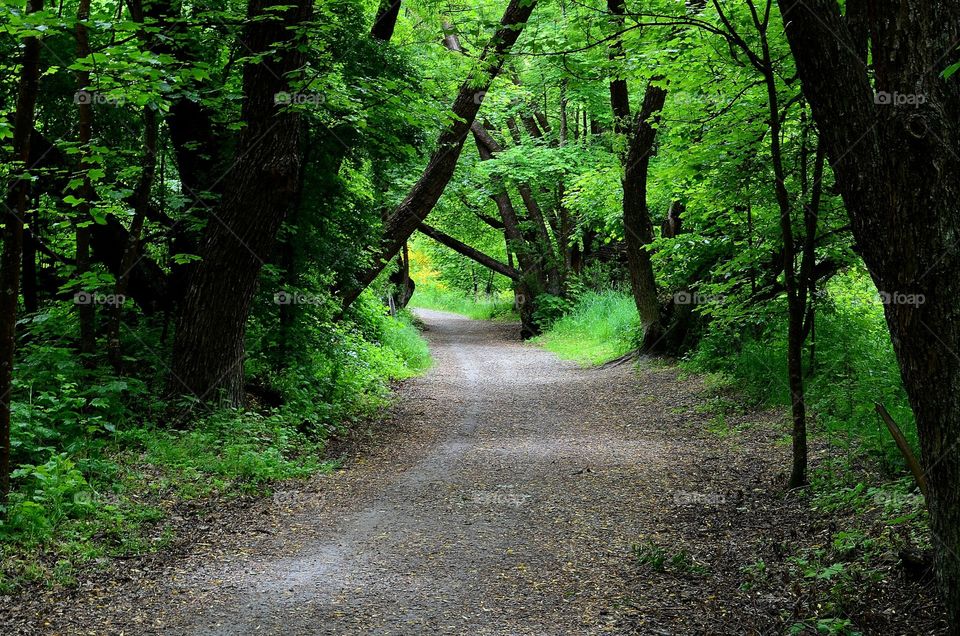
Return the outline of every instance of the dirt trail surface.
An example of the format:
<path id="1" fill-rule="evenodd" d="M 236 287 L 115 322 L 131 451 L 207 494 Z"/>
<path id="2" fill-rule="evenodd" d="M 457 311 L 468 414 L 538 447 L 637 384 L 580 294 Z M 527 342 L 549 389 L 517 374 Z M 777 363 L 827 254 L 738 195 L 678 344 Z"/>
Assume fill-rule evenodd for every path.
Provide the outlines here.
<path id="1" fill-rule="evenodd" d="M 128 577 L 107 590 L 81 590 L 28 621 L 41 633 L 94 634 L 457 634 L 486 635 L 782 633 L 797 602 L 782 583 L 760 592 L 742 588 L 744 568 L 762 558 L 773 564 L 794 548 L 796 530 L 805 528 L 805 509 L 777 489 L 788 461 L 779 430 L 767 423 L 733 442 L 704 430 L 702 385 L 664 365 L 584 369 L 520 341 L 514 325 L 475 321 L 441 312 L 420 311 L 436 362 L 429 374 L 403 384 L 395 406 L 375 437 L 345 461 L 344 469 L 247 505 L 239 514 L 210 522 L 211 530 L 178 555 L 156 563 L 133 563 Z"/>

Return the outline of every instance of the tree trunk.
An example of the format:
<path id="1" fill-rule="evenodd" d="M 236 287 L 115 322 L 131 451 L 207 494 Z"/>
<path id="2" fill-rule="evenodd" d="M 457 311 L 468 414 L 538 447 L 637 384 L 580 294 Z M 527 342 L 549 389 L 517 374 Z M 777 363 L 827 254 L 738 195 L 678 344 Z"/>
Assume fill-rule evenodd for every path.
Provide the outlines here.
<path id="1" fill-rule="evenodd" d="M 520 182 L 517 187 L 523 201 L 529 217 L 533 224 L 536 235 L 538 247 L 536 251 L 539 259 L 544 263 L 546 271 L 546 292 L 559 296 L 562 292 L 562 281 L 557 254 L 554 248 L 541 208 L 533 196 L 529 185 Z"/>
<path id="2" fill-rule="evenodd" d="M 410 274 L 410 262 L 409 247 L 406 242 L 401 250 L 402 268 L 402 277 L 401 294 L 399 300 L 399 304 L 401 308 L 405 308 L 411 299 L 415 290 L 415 283 Z"/>
<path id="3" fill-rule="evenodd" d="M 546 289 L 545 275 L 539 259 L 521 230 L 517 214 L 507 191 L 499 180 L 493 184 L 495 193 L 492 197 L 496 204 L 502 220 L 508 255 L 512 253 L 516 254 L 519 267 L 523 275 L 521 280 L 515 282 L 514 287 L 517 310 L 521 320 L 522 336 L 528 338 L 537 335 L 540 330 L 534 319 L 535 298 Z M 500 150 L 499 145 L 479 123 L 474 122 L 472 128 L 479 153 L 482 161 L 492 160 L 494 153 Z"/>
<path id="4" fill-rule="evenodd" d="M 854 236 L 871 276 L 886 300 L 885 314 L 905 386 L 916 420 L 930 494 L 927 500 L 936 552 L 937 574 L 954 634 L 960 633 L 960 391 L 960 252 L 955 244 L 960 234 L 960 161 L 955 149 L 960 146 L 960 85 L 955 78 L 944 80 L 940 75 L 960 39 L 960 5 L 953 2 L 922 0 L 878 3 L 854 25 L 842 15 L 836 0 L 809 0 L 801 4 L 780 0 L 786 31 L 806 96 L 820 130 L 851 221 Z M 873 67 L 869 72 L 863 59 L 869 33 Z"/>
<path id="5" fill-rule="evenodd" d="M 630 114 L 629 91 L 626 79 L 622 76 L 624 61 L 623 43 L 620 37 L 615 37 L 612 41 L 610 48 L 609 56 L 616 72 L 609 84 L 610 101 L 614 117 L 614 133 L 625 135 L 629 133 L 630 123 Z M 624 0 L 608 0 L 607 5 L 613 27 L 617 31 L 622 31 L 624 26 L 624 19 L 625 5 Z"/>
<path id="6" fill-rule="evenodd" d="M 23 217 L 25 222 L 23 243 L 22 264 L 22 291 L 25 312 L 29 314 L 37 311 L 39 307 L 37 260 L 37 239 L 35 235 L 37 228 L 37 214 L 32 210 Z"/>
<path id="7" fill-rule="evenodd" d="M 563 262 L 564 276 L 566 277 L 574 267 L 574 259 L 573 255 L 574 249 L 572 242 L 574 223 L 569 210 L 564 204 L 565 182 L 562 178 L 558 184 L 557 200 L 559 207 L 559 234 L 558 241 Z M 560 90 L 560 114 L 559 143 L 562 148 L 568 144 L 569 129 L 567 109 L 568 105 L 567 94 L 567 79 L 563 78 Z"/>
<path id="8" fill-rule="evenodd" d="M 228 405 L 240 405 L 243 395 L 244 340 L 247 319 L 262 265 L 270 254 L 274 238 L 296 192 L 301 166 L 300 119 L 296 111 L 277 103 L 274 96 L 289 89 L 289 75 L 301 67 L 304 59 L 298 27 L 310 18 L 312 0 L 302 0 L 287 8 L 262 0 L 248 0 L 248 23 L 243 35 L 244 48 L 264 57 L 244 67 L 243 82 L 244 101 L 241 116 L 246 125 L 238 140 L 235 163 L 226 177 L 222 202 L 206 229 L 200 262 L 194 272 L 177 319 L 170 387 L 176 393 L 189 393 L 203 401 L 219 397 Z"/>
<path id="9" fill-rule="evenodd" d="M 5 504 L 10 487 L 11 457 L 11 401 L 17 315 L 23 240 L 23 219 L 28 207 L 30 180 L 25 172 L 30 168 L 30 141 L 39 86 L 41 42 L 37 36 L 24 38 L 12 143 L 13 156 L 19 163 L 17 175 L 7 195 L 3 232 L 3 253 L 0 262 L 0 445 L 0 503 Z M 43 0 L 29 0 L 26 13 L 34 13 L 43 10 Z"/>
<path id="10" fill-rule="evenodd" d="M 344 292 L 344 306 L 349 306 L 378 275 L 388 261 L 394 257 L 406 241 L 435 206 L 455 170 L 463 145 L 482 102 L 485 93 L 501 70 L 507 54 L 519 37 L 536 4 L 536 0 L 511 0 L 501 20 L 501 25 L 481 55 L 473 72 L 462 85 L 452 107 L 455 121 L 441 133 L 437 145 L 424 172 L 403 201 L 386 219 L 383 242 L 374 249 L 373 265 L 359 274 L 355 285 Z"/>
<path id="11" fill-rule="evenodd" d="M 788 381 L 791 398 L 792 430 L 792 464 L 789 487 L 796 488 L 806 484 L 807 456 L 806 410 L 802 366 L 803 345 L 804 341 L 803 324 L 806 313 L 805 292 L 801 292 L 796 269 L 795 250 L 792 222 L 792 207 L 786 185 L 786 175 L 781 144 L 780 109 L 775 76 L 767 38 L 767 25 L 758 20 L 754 11 L 755 25 L 759 33 L 762 51 L 758 66 L 763 76 L 766 89 L 769 118 L 769 134 L 775 181 L 774 188 L 780 214 L 779 221 L 781 232 L 784 281 L 788 306 L 788 333 L 787 356 Z M 750 9 L 755 8 L 751 0 Z"/>
<path id="12" fill-rule="evenodd" d="M 493 271 L 501 274 L 515 281 L 520 281 L 522 277 L 521 272 L 491 257 L 427 224 L 421 223 L 417 230 L 445 246 Z"/>
<path id="13" fill-rule="evenodd" d="M 172 102 L 164 119 L 171 144 L 183 193 L 188 203 L 185 213 L 193 213 L 197 218 L 214 222 L 213 214 L 226 186 L 229 161 L 228 153 L 235 145 L 223 141 L 229 134 L 216 120 L 216 113 L 203 101 L 182 96 Z M 153 0 L 142 7 L 146 17 L 155 22 L 155 29 L 165 37 L 155 39 L 152 48 L 156 54 L 173 56 L 177 63 L 189 67 L 197 61 L 198 48 L 190 44 L 195 41 L 189 25 L 192 18 L 185 17 L 187 4 L 174 0 Z M 186 291 L 196 263 L 170 263 L 170 272 L 165 284 L 163 309 L 168 310 L 181 301 Z M 201 239 L 189 223 L 179 223 L 172 226 L 171 253 L 199 254 Z M 130 280 L 131 291 L 140 288 L 135 269 Z M 117 245 L 120 253 L 129 241 L 124 236 Z M 137 4 L 132 0 L 126 0 L 131 7 Z"/>
<path id="14" fill-rule="evenodd" d="M 544 272 L 543 259 L 520 229 L 520 221 L 507 189 L 498 176 L 492 177 L 494 193 L 491 197 L 498 207 L 507 244 L 507 251 L 515 253 L 525 280 L 524 287 L 527 295 L 540 293 L 548 288 L 548 282 Z M 500 145 L 481 123 L 474 121 L 470 127 L 481 161 L 489 161 L 503 149 Z M 462 47 L 453 25 L 444 21 L 444 41 L 447 48 L 452 51 L 462 53 Z M 523 327 L 532 333 L 536 331 L 536 326 L 531 322 Z M 532 315 L 532 311 L 521 315 L 522 320 Z M 534 301 L 532 296 L 525 301 L 530 304 Z M 532 195 L 527 187 L 527 193 L 532 201 Z"/>
<path id="15" fill-rule="evenodd" d="M 647 247 L 653 240 L 653 230 L 646 199 L 646 194 L 649 160 L 653 152 L 656 131 L 654 119 L 658 119 L 666 98 L 666 90 L 654 84 L 659 78 L 653 78 L 646 88 L 641 109 L 631 127 L 630 118 L 629 89 L 626 79 L 620 76 L 625 61 L 621 38 L 615 36 L 610 47 L 609 59 L 618 66 L 617 73 L 609 83 L 610 102 L 614 117 L 614 132 L 620 135 L 629 135 L 627 150 L 623 156 L 623 220 L 631 287 L 640 318 L 642 333 L 641 352 L 656 352 L 665 346 L 662 316 L 652 264 Z M 608 0 L 607 5 L 615 29 L 622 30 L 624 26 L 625 0 Z"/>
<path id="16" fill-rule="evenodd" d="M 374 23 L 371 29 L 371 36 L 376 39 L 384 42 L 389 41 L 392 37 L 399 14 L 401 6 L 401 0 L 381 0 Z"/>
<path id="17" fill-rule="evenodd" d="M 648 247 L 653 241 L 653 229 L 646 198 L 649 161 L 653 153 L 656 133 L 656 122 L 665 102 L 666 90 L 656 85 L 657 77 L 647 85 L 641 109 L 636 118 L 624 163 L 623 190 L 623 217 L 628 264 L 633 294 L 640 318 L 643 335 L 641 350 L 645 352 L 655 352 L 663 349 L 665 345 L 661 310 L 653 268 Z"/>
<path id="18" fill-rule="evenodd" d="M 134 207 L 134 214 L 128 233 L 128 239 L 121 261 L 121 265 L 114 292 L 117 301 L 110 309 L 110 318 L 107 337 L 109 361 L 118 374 L 122 373 L 122 353 L 120 343 L 120 334 L 125 296 L 130 282 L 130 275 L 140 254 L 140 240 L 145 220 L 156 167 L 157 135 L 158 131 L 156 112 L 148 105 L 144 110 L 144 154 L 142 162 L 142 171 L 133 197 Z"/>

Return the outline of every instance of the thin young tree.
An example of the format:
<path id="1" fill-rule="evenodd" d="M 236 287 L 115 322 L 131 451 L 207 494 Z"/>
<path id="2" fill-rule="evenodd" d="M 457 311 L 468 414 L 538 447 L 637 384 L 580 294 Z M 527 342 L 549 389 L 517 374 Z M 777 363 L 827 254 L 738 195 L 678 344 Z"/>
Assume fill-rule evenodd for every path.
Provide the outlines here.
<path id="1" fill-rule="evenodd" d="M 80 283 L 78 289 L 83 290 L 84 278 L 91 270 L 91 209 L 95 192 L 88 172 L 94 167 L 91 163 L 91 147 L 93 127 L 93 105 L 94 93 L 90 91 L 90 73 L 87 67 L 91 51 L 87 26 L 90 16 L 90 0 L 79 0 L 75 31 L 78 59 L 82 60 L 76 73 L 77 89 L 74 100 L 77 106 L 78 118 L 78 141 L 80 152 L 79 170 L 81 183 L 79 191 L 80 202 L 77 206 L 75 223 L 76 263 L 75 275 Z M 90 294 L 81 293 L 75 297 L 80 329 L 80 352 L 84 357 L 84 363 L 91 366 L 96 343 L 96 307 Z"/>

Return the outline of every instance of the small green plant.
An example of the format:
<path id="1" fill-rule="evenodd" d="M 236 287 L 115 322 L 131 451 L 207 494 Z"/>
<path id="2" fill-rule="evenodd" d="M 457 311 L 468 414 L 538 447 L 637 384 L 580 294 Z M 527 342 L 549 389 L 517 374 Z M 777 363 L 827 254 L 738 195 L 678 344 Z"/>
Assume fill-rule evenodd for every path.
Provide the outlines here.
<path id="1" fill-rule="evenodd" d="M 632 550 L 634 557 L 639 564 L 647 566 L 658 572 L 668 572 L 679 575 L 688 575 L 701 576 L 707 574 L 707 569 L 695 561 L 686 549 L 680 549 L 671 553 L 662 547 L 650 542 L 632 545 Z"/>
<path id="2" fill-rule="evenodd" d="M 836 533 L 832 541 L 832 547 L 834 551 L 844 558 L 849 558 L 855 555 L 855 553 L 871 549 L 876 541 L 869 538 L 862 532 L 858 530 L 847 530 Z"/>
<path id="3" fill-rule="evenodd" d="M 668 558 L 667 552 L 661 547 L 652 543 L 644 543 L 632 545 L 632 550 L 635 558 L 639 564 L 648 566 L 657 571 L 663 571 Z"/>
<path id="4" fill-rule="evenodd" d="M 707 431 L 716 435 L 722 439 L 729 437 L 737 431 L 727 423 L 725 415 L 722 413 L 717 413 L 708 421 L 706 428 Z"/>
<path id="5" fill-rule="evenodd" d="M 41 465 L 24 465 L 12 473 L 12 478 L 22 481 L 22 486 L 10 495 L 6 521 L 1 522 L 0 529 L 7 536 L 19 534 L 28 541 L 37 542 L 49 538 L 57 526 L 65 519 L 85 516 L 91 513 L 94 507 L 94 495 L 84 476 L 66 454 L 57 454 Z"/>
<path id="6" fill-rule="evenodd" d="M 743 566 L 740 570 L 746 580 L 740 585 L 740 589 L 744 591 L 748 591 L 765 582 L 768 578 L 768 570 L 766 562 L 762 559 L 758 559 L 756 562 Z"/>
<path id="7" fill-rule="evenodd" d="M 789 628 L 789 634 L 793 635 L 797 635 L 813 631 L 818 634 L 825 634 L 835 636 L 861 636 L 861 632 L 855 630 L 853 624 L 849 619 L 831 618 L 811 618 L 806 621 L 795 623 Z"/>

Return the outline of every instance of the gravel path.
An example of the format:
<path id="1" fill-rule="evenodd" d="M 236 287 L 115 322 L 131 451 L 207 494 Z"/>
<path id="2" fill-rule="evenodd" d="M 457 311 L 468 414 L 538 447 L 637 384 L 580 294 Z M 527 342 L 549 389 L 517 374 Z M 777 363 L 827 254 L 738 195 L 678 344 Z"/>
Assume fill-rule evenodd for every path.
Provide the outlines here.
<path id="1" fill-rule="evenodd" d="M 83 590 L 43 611 L 44 633 L 245 635 L 396 634 L 532 635 L 591 634 L 782 634 L 799 608 L 787 585 L 743 586 L 750 565 L 764 557 L 772 570 L 799 546 L 823 539 L 806 535 L 807 507 L 784 495 L 780 487 L 788 461 L 782 428 L 770 412 L 727 417 L 737 436 L 708 431 L 701 382 L 660 364 L 584 369 L 520 340 L 516 326 L 421 310 L 436 366 L 426 375 L 403 384 L 388 420 L 348 458 L 342 471 L 322 476 L 210 522 L 210 530 L 178 556 L 132 567 L 131 575 L 109 589 Z"/>
<path id="2" fill-rule="evenodd" d="M 622 571 L 638 529 L 631 521 L 659 514 L 641 493 L 668 489 L 671 445 L 635 426 L 652 413 L 650 396 L 638 391 L 629 371 L 586 371 L 518 340 L 514 327 L 421 310 L 435 361 L 432 372 L 404 386 L 397 416 L 409 425 L 418 443 L 395 445 L 386 457 L 368 457 L 361 468 L 344 471 L 336 485 L 336 503 L 311 510 L 309 535 L 279 536 L 262 548 L 275 549 L 277 559 L 266 560 L 260 548 L 248 557 L 208 569 L 193 578 L 194 586 L 222 580 L 227 593 L 217 595 L 218 608 L 192 617 L 184 632 L 200 634 L 294 633 L 313 634 L 574 634 L 600 619 L 612 596 L 624 594 Z"/>

